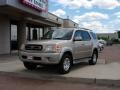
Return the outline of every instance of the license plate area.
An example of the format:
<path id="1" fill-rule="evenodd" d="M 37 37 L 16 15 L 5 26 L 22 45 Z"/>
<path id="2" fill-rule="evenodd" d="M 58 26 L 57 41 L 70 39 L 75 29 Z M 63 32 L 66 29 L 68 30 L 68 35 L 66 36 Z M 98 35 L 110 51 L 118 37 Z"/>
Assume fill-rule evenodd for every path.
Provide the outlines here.
<path id="1" fill-rule="evenodd" d="M 34 60 L 41 61 L 41 57 L 33 57 Z"/>
<path id="2" fill-rule="evenodd" d="M 32 60 L 33 58 L 33 56 L 28 56 L 27 58 L 28 60 Z"/>

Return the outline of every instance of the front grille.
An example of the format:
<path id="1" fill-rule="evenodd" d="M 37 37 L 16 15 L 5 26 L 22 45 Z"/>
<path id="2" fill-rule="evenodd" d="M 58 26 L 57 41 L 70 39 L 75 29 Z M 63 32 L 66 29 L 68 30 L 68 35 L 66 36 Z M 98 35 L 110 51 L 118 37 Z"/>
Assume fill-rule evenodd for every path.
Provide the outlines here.
<path id="1" fill-rule="evenodd" d="M 25 45 L 25 50 L 33 50 L 40 51 L 44 48 L 43 47 L 42 45 L 37 45 L 33 44 L 35 45 L 31 44 L 27 44 L 29 45 Z"/>

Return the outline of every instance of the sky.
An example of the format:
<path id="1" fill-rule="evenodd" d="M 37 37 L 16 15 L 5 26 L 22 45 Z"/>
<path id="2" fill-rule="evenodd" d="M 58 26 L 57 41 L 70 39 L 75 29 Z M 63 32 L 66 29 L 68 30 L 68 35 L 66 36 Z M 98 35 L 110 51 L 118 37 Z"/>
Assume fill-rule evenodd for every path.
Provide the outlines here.
<path id="1" fill-rule="evenodd" d="M 50 12 L 62 18 L 66 19 L 68 18 L 79 24 L 79 27 L 83 27 L 86 28 L 91 29 L 97 33 L 112 33 L 117 31 L 120 30 L 120 0 L 48 0 L 49 2 L 49 6 L 48 8 L 49 12 Z"/>

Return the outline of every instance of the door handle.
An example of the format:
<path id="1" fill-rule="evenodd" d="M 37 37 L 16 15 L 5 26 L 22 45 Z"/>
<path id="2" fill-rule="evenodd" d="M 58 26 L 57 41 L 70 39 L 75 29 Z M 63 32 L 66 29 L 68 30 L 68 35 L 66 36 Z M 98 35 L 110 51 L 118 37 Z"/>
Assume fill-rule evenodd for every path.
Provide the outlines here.
<path id="1" fill-rule="evenodd" d="M 81 46 L 82 44 L 82 46 L 86 44 L 82 43 Z"/>

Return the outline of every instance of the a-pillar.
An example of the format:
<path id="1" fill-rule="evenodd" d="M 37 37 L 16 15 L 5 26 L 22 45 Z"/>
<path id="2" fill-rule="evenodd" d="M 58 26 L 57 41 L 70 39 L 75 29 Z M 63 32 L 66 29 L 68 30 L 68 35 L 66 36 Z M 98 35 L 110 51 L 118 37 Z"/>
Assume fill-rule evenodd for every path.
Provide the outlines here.
<path id="1" fill-rule="evenodd" d="M 18 35 L 18 47 L 20 50 L 21 45 L 25 43 L 26 41 L 26 22 L 24 21 L 20 21 L 18 24 L 17 37 Z"/>

